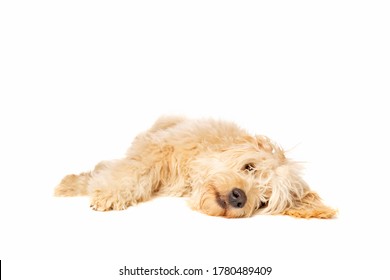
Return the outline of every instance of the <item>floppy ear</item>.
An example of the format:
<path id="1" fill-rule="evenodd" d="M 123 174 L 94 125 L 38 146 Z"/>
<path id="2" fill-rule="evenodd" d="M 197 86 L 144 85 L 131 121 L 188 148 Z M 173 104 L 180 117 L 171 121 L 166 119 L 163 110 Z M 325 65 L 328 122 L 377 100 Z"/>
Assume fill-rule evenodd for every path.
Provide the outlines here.
<path id="1" fill-rule="evenodd" d="M 275 170 L 274 178 L 271 182 L 273 187 L 271 198 L 268 203 L 270 213 L 274 212 L 301 218 L 321 218 L 326 219 L 334 217 L 336 215 L 337 211 L 323 204 L 319 195 L 311 190 L 305 181 L 303 181 L 299 175 L 301 169 L 299 164 L 290 161 L 285 157 L 283 149 L 277 144 L 267 137 L 260 135 L 255 135 L 256 141 L 259 148 L 264 151 L 271 154 L 277 160 L 275 164 L 279 166 Z M 280 211 L 281 206 L 285 210 Z"/>
<path id="2" fill-rule="evenodd" d="M 309 191 L 299 200 L 295 200 L 292 206 L 285 210 L 283 214 L 300 218 L 319 218 L 326 219 L 334 217 L 338 211 L 327 206 L 322 203 L 321 199 L 317 193 Z"/>

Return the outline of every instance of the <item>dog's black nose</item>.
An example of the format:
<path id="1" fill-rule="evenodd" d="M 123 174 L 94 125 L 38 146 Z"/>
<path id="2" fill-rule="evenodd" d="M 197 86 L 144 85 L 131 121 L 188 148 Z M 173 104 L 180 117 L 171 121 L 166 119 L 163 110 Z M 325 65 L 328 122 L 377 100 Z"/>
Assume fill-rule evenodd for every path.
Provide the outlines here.
<path id="1" fill-rule="evenodd" d="M 244 207 L 245 203 L 246 203 L 247 199 L 246 195 L 244 191 L 238 188 L 234 188 L 229 194 L 229 203 L 232 207 L 236 208 L 240 208 Z"/>

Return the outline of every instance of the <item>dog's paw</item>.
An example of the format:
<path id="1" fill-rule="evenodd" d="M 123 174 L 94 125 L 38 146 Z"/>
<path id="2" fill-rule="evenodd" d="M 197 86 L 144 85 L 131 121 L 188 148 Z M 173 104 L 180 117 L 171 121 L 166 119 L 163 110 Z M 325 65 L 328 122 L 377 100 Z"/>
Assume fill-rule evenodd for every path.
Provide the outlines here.
<path id="1" fill-rule="evenodd" d="M 97 189 L 92 192 L 90 206 L 93 210 L 98 211 L 124 210 L 124 209 L 128 208 L 131 204 L 128 200 L 123 199 L 120 195 L 116 194 L 109 190 L 108 190 Z"/>

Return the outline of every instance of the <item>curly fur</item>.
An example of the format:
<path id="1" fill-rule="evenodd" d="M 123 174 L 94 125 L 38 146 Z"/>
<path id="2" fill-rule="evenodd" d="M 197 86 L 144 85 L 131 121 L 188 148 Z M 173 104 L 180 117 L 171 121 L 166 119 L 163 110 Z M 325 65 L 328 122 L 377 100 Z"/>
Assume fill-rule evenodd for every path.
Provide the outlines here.
<path id="1" fill-rule="evenodd" d="M 162 117 L 147 131 L 137 136 L 123 159 L 101 162 L 90 172 L 66 176 L 56 188 L 55 195 L 66 196 L 89 195 L 91 199 L 91 207 L 95 210 L 101 211 L 125 209 L 140 202 L 146 201 L 155 196 L 189 196 L 189 205 L 194 209 L 213 216 L 222 216 L 231 218 L 248 217 L 256 213 L 265 214 L 282 214 L 305 218 L 330 218 L 337 214 L 335 210 L 324 205 L 318 195 L 310 189 L 306 182 L 301 177 L 299 164 L 286 158 L 283 149 L 267 137 L 258 135 L 252 136 L 233 123 L 209 119 L 193 120 L 180 117 Z M 233 189 L 240 189 L 246 196 L 245 202 L 236 207 L 228 201 Z"/>

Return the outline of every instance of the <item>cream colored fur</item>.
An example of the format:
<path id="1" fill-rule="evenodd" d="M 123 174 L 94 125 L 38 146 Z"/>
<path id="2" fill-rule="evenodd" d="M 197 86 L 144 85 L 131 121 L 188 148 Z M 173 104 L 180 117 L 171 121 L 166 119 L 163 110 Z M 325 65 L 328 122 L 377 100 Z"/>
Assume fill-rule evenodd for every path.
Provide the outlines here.
<path id="1" fill-rule="evenodd" d="M 89 195 L 91 199 L 91 207 L 97 211 L 122 210 L 156 196 L 189 196 L 189 205 L 194 209 L 210 215 L 234 218 L 239 217 L 248 217 L 256 213 L 265 214 L 282 214 L 306 218 L 330 218 L 337 214 L 335 210 L 324 205 L 317 194 L 312 191 L 300 175 L 300 165 L 286 158 L 283 150 L 267 137 L 257 135 L 253 136 L 233 123 L 209 119 L 193 120 L 180 117 L 162 117 L 147 131 L 137 136 L 123 159 L 101 162 L 91 172 L 66 176 L 56 188 L 55 195 L 66 196 Z M 246 200 L 239 204 L 230 201 L 235 199 L 234 189 L 239 189 Z"/>

